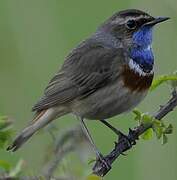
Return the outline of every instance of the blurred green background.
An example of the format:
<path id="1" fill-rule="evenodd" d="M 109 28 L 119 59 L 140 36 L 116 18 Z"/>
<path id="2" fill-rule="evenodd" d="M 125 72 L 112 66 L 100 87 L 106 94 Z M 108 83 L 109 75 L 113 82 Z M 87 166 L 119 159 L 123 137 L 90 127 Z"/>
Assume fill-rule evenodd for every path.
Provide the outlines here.
<path id="1" fill-rule="evenodd" d="M 72 48 L 95 31 L 98 25 L 115 12 L 123 9 L 132 8 L 137 8 L 143 10 L 155 16 L 170 16 L 172 20 L 156 27 L 154 34 L 154 49 L 156 60 L 156 75 L 170 73 L 177 69 L 177 1 L 173 0 L 163 0 L 159 1 L 149 0 L 126 0 L 122 1 L 108 0 L 87 1 L 79 0 L 64 0 L 0 0 L 0 104 L 0 114 L 7 115 L 15 120 L 15 130 L 19 130 L 26 125 L 32 116 L 31 109 L 32 106 L 42 94 L 45 87 L 50 79 L 58 69 L 63 62 L 65 57 Z M 155 138 L 151 141 L 140 141 L 136 147 L 128 153 L 128 157 L 122 157 L 114 163 L 113 168 L 105 179 L 108 180 L 122 179 L 141 180 L 164 180 L 168 179 L 173 180 L 177 180 L 177 123 L 176 118 L 177 114 L 177 110 L 166 117 L 166 119 L 174 124 L 174 132 L 169 138 L 169 143 L 163 147 Z M 52 140 L 46 132 L 37 136 L 34 136 L 30 142 L 17 152 L 13 154 L 5 151 L 0 152 L 1 159 L 8 160 L 15 163 L 20 157 L 26 160 L 30 171 L 36 173 L 40 170 L 40 166 L 42 163 L 42 158 L 45 152 L 45 148 Z M 115 136 L 101 124 L 92 120 L 88 125 L 101 152 L 107 153 L 112 147 Z M 163 86 L 150 93 L 139 107 L 142 111 L 154 112 L 157 109 L 159 104 L 163 104 L 169 98 L 169 90 L 168 86 Z M 127 131 L 128 127 L 132 127 L 136 124 L 132 119 L 132 114 L 126 114 L 110 119 L 111 123 L 123 130 Z M 54 124 L 62 129 L 67 128 L 78 123 L 73 116 L 67 116 L 58 121 Z"/>

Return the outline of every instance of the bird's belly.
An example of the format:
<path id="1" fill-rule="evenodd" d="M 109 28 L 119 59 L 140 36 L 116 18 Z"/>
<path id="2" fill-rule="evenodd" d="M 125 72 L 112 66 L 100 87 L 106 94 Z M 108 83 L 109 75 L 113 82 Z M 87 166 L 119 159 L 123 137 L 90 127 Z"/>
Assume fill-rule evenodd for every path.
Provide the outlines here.
<path id="1" fill-rule="evenodd" d="M 147 90 L 141 91 L 132 91 L 129 88 L 125 87 L 123 81 L 120 81 L 116 83 L 111 85 L 111 86 L 100 89 L 93 94 L 82 100 L 77 100 L 73 103 L 72 108 L 72 112 L 78 116 L 89 119 L 106 119 L 130 110 L 136 106 L 145 96 L 147 94 Z"/>

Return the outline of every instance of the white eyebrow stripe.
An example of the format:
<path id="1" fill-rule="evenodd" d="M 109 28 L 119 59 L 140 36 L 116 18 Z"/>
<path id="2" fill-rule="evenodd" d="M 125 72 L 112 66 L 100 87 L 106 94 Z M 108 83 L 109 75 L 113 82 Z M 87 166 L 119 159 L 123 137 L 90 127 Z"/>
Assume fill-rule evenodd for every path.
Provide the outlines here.
<path id="1" fill-rule="evenodd" d="M 116 17 L 112 22 L 112 24 L 116 24 L 119 23 L 121 25 L 125 24 L 128 20 L 134 20 L 139 21 L 141 19 L 149 19 L 149 16 L 145 15 L 138 15 L 140 16 L 130 17 L 132 16 L 122 17 Z"/>

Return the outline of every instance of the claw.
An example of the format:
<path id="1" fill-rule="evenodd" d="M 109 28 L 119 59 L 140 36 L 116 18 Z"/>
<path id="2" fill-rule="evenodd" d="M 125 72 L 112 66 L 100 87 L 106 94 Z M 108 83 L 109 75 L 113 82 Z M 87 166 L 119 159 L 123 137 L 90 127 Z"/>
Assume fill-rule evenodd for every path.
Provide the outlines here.
<path id="1" fill-rule="evenodd" d="M 98 154 L 97 155 L 97 161 L 102 162 L 100 163 L 104 165 L 104 168 L 105 166 L 107 170 L 110 170 L 111 169 L 111 165 L 109 161 L 100 153 Z"/>
<path id="2" fill-rule="evenodd" d="M 136 144 L 136 140 L 138 140 L 139 139 L 137 135 L 135 130 L 132 130 L 130 127 L 129 130 L 129 136 L 128 134 L 129 138 L 129 139 L 133 140 L 132 143 L 132 145 L 135 145 Z M 134 141 L 134 139 L 135 139 L 135 140 Z"/>
<path id="3" fill-rule="evenodd" d="M 126 156 L 128 155 L 124 153 L 120 153 L 122 154 L 121 155 Z"/>
<path id="4" fill-rule="evenodd" d="M 129 129 L 129 133 L 132 134 L 135 132 L 130 128 Z"/>
<path id="5" fill-rule="evenodd" d="M 133 144 L 129 136 L 126 135 L 121 132 L 120 132 L 118 141 L 121 142 L 122 141 L 128 144 L 128 147 L 131 148 L 134 143 Z"/>
<path id="6" fill-rule="evenodd" d="M 115 141 L 115 143 L 114 141 L 115 147 L 119 144 Z"/>

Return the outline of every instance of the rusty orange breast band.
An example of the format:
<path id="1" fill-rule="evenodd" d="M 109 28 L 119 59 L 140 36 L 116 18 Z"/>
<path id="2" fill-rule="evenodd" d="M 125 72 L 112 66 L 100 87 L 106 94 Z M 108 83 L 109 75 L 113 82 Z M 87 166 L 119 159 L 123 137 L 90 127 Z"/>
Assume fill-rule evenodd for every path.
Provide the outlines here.
<path id="1" fill-rule="evenodd" d="M 132 69 L 127 65 L 126 64 L 123 68 L 122 75 L 124 86 L 128 88 L 132 91 L 136 91 L 139 92 L 148 90 L 152 83 L 153 78 L 154 74 L 154 73 L 147 74 L 145 75 L 141 75 L 137 72 Z"/>

